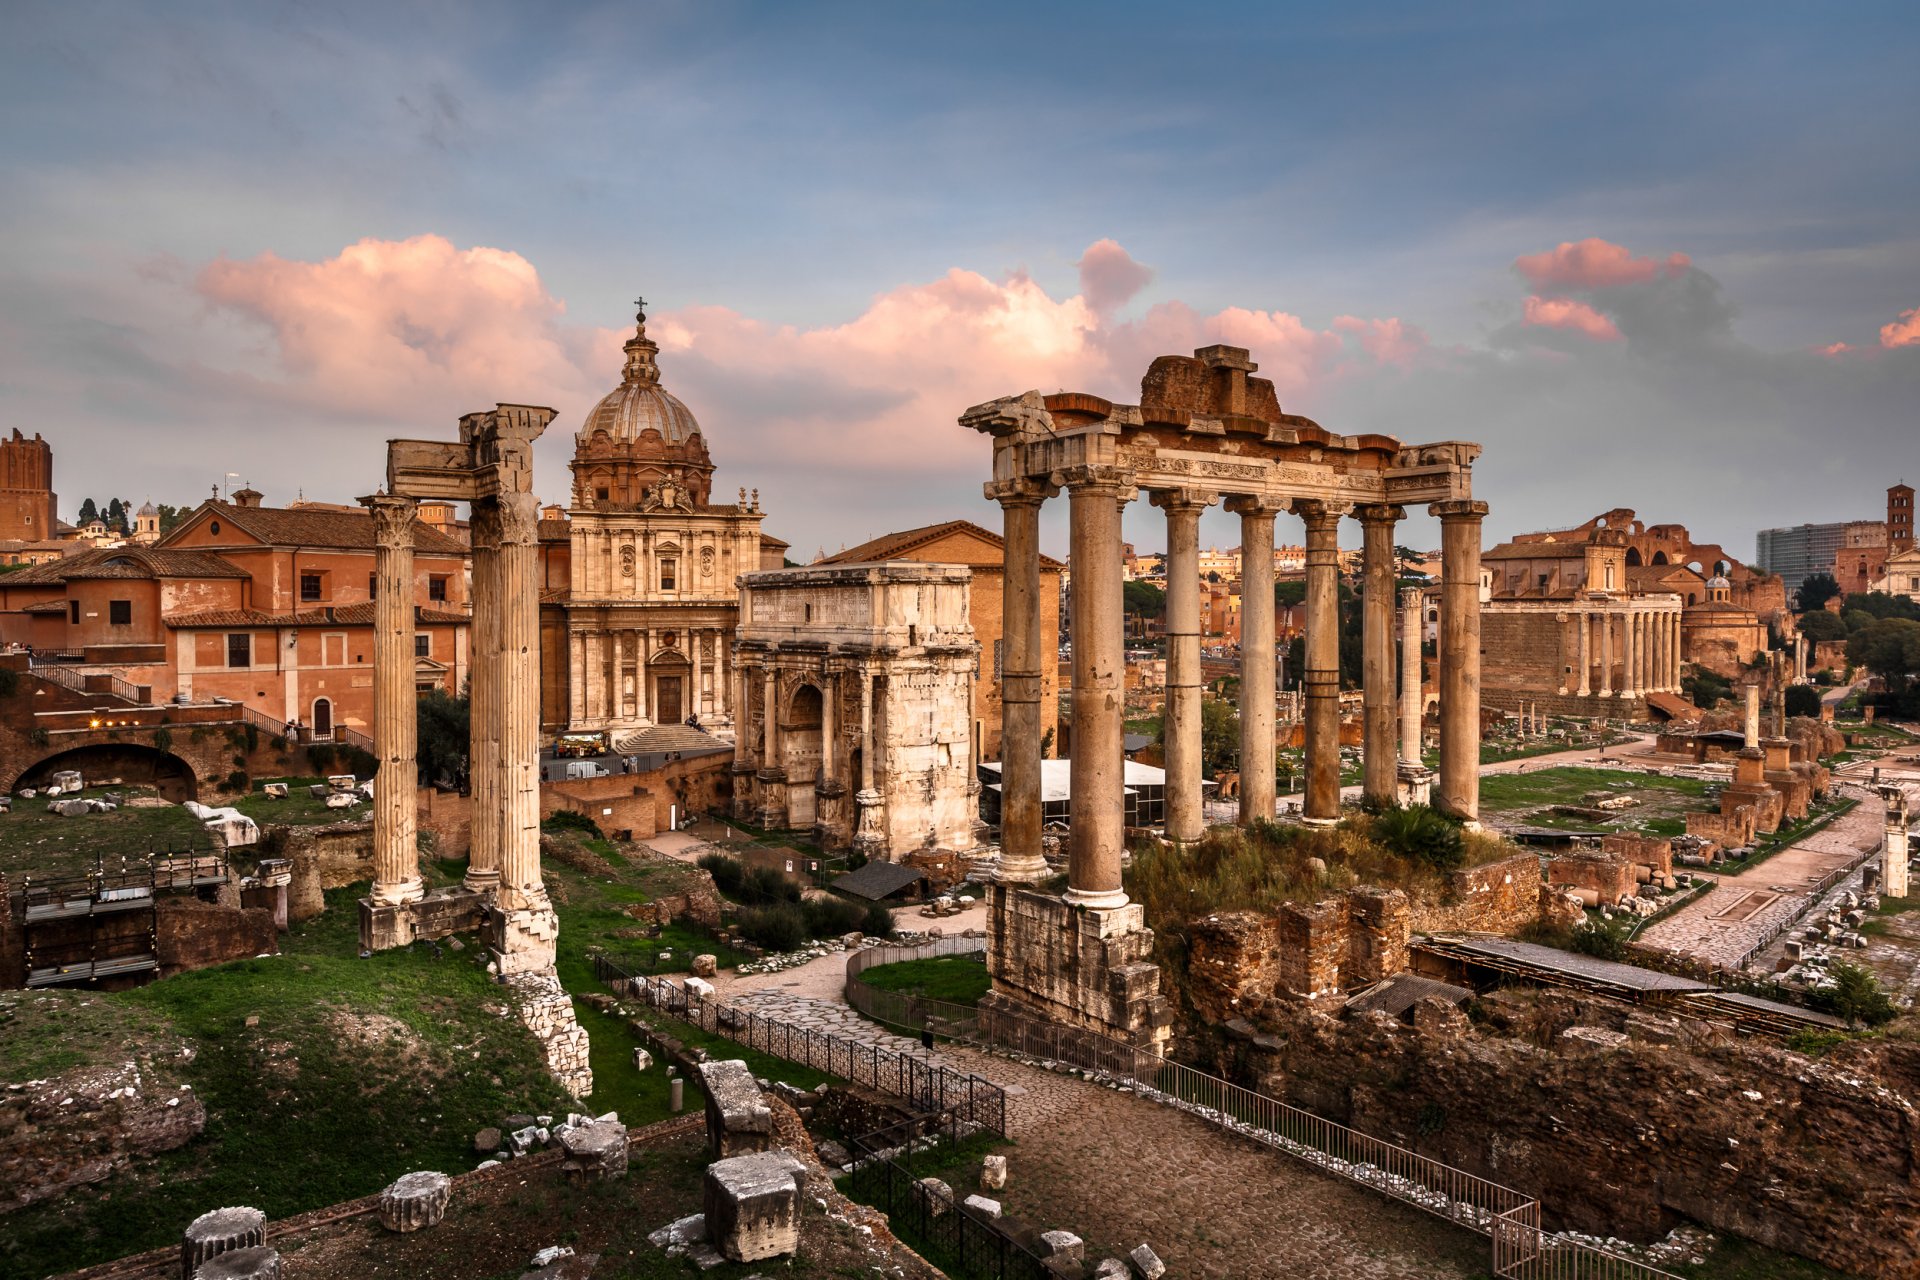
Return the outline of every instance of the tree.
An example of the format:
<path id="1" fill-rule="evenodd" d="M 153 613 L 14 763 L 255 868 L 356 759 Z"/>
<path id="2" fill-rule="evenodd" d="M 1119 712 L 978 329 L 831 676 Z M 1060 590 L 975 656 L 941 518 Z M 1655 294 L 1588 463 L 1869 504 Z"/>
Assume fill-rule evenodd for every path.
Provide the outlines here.
<path id="1" fill-rule="evenodd" d="M 1818 718 L 1820 714 L 1821 700 L 1819 692 L 1810 685 L 1791 685 L 1785 691 L 1785 712 L 1790 717 Z"/>
<path id="2" fill-rule="evenodd" d="M 1862 615 L 1874 619 L 1900 618 L 1920 621 L 1920 605 L 1905 597 L 1878 592 L 1848 594 L 1844 607 L 1849 615 Z M 1857 629 L 1850 619 L 1849 630 Z"/>
<path id="3" fill-rule="evenodd" d="M 159 532 L 164 535 L 173 531 L 190 512 L 192 508 L 161 503 L 156 506 L 159 522 Z"/>
<path id="4" fill-rule="evenodd" d="M 109 529 L 123 531 L 127 528 L 127 512 L 122 500 L 116 497 L 111 499 L 103 519 Z"/>
<path id="5" fill-rule="evenodd" d="M 84 526 L 99 518 L 99 512 L 93 498 L 86 498 L 82 502 L 76 517 L 77 525 Z"/>
<path id="6" fill-rule="evenodd" d="M 1848 640 L 1847 655 L 1850 662 L 1865 667 L 1886 680 L 1890 692 L 1903 692 L 1909 679 L 1920 672 L 1920 622 L 1902 618 L 1881 618 L 1868 623 Z"/>
<path id="7" fill-rule="evenodd" d="M 1804 613 L 1821 612 L 1828 601 L 1842 594 L 1840 585 L 1830 573 L 1816 573 L 1804 579 L 1797 595 L 1799 607 Z"/>
<path id="8" fill-rule="evenodd" d="M 1213 778 L 1221 771 L 1233 768 L 1237 758 L 1239 743 L 1239 717 L 1232 704 L 1212 697 L 1205 697 L 1201 703 L 1201 763 L 1203 776 Z M 1163 713 L 1156 739 L 1164 747 L 1170 718 Z"/>
<path id="9" fill-rule="evenodd" d="M 417 700 L 417 735 L 416 756 L 419 780 L 424 784 L 445 783 L 459 789 L 465 788 L 469 772 L 470 699 L 466 695 L 456 698 L 436 688 Z"/>
<path id="10" fill-rule="evenodd" d="M 1165 616 L 1165 591 L 1139 579 L 1123 583 L 1124 612 L 1143 618 L 1155 618 Z"/>
<path id="11" fill-rule="evenodd" d="M 1304 579 L 1285 579 L 1276 581 L 1274 586 L 1275 605 L 1298 605 L 1304 602 L 1306 587 Z"/>
<path id="12" fill-rule="evenodd" d="M 1811 642 L 1841 640 L 1847 638 L 1847 626 L 1840 616 L 1824 610 L 1805 613 L 1799 620 L 1799 632 Z"/>
<path id="13" fill-rule="evenodd" d="M 1834 985 L 1809 992 L 1809 1002 L 1817 1009 L 1841 1018 L 1852 1028 L 1860 1025 L 1877 1026 L 1892 1019 L 1897 1011 L 1869 969 L 1841 959 L 1829 966 L 1828 975 Z"/>

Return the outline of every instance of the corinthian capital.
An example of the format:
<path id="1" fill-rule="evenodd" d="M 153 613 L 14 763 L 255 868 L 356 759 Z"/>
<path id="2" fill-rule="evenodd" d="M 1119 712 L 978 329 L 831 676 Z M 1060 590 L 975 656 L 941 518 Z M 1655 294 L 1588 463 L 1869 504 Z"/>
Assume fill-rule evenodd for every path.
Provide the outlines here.
<path id="1" fill-rule="evenodd" d="M 504 545 L 530 545 L 536 543 L 538 537 L 539 503 L 531 492 L 513 492 L 500 495 L 496 502 L 500 522 L 499 541 Z"/>
<path id="2" fill-rule="evenodd" d="M 414 541 L 414 531 L 417 523 L 418 501 L 414 498 L 385 494 L 378 494 L 358 499 L 368 509 L 374 519 L 377 546 L 392 548 L 411 547 Z"/>

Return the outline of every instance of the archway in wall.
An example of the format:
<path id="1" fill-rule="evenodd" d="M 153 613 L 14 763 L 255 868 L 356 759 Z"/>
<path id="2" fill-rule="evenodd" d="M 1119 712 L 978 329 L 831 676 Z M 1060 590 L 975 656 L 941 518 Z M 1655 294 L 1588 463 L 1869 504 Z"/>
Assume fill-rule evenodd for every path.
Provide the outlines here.
<path id="1" fill-rule="evenodd" d="M 55 773 L 70 770 L 79 771 L 88 786 L 105 785 L 116 779 L 127 785 L 155 787 L 162 798 L 175 803 L 198 799 L 198 780 L 192 767 L 180 757 L 139 743 L 98 743 L 61 752 L 39 761 L 22 772 L 14 782 L 13 790 L 49 786 Z"/>
<path id="2" fill-rule="evenodd" d="M 816 820 L 814 788 L 819 779 L 822 756 L 823 697 L 820 688 L 804 683 L 795 690 L 783 714 L 780 728 L 781 766 L 786 772 L 789 821 L 796 828 L 811 826 Z"/>
<path id="3" fill-rule="evenodd" d="M 1630 567 L 1640 567 L 1643 563 L 1639 550 L 1635 547 L 1629 547 L 1626 552 L 1625 563 Z"/>
<path id="4" fill-rule="evenodd" d="M 1670 562 L 1666 552 L 1662 550 L 1657 550 L 1653 555 L 1651 563 L 1657 566 L 1663 566 L 1669 564 Z"/>
<path id="5" fill-rule="evenodd" d="M 317 739 L 330 739 L 333 732 L 333 707 L 330 699 L 322 697 L 314 699 L 311 710 L 310 724 L 312 735 Z"/>

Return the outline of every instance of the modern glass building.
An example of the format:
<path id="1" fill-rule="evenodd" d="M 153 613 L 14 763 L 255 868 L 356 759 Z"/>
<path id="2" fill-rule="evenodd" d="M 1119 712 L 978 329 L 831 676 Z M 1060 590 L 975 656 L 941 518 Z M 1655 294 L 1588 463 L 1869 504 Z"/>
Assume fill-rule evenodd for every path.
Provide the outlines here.
<path id="1" fill-rule="evenodd" d="M 1832 573 L 1836 555 L 1845 544 L 1846 521 L 1760 530 L 1757 535 L 1756 567 L 1763 571 L 1781 576 L 1789 593 L 1797 593 L 1806 577 L 1820 573 Z"/>

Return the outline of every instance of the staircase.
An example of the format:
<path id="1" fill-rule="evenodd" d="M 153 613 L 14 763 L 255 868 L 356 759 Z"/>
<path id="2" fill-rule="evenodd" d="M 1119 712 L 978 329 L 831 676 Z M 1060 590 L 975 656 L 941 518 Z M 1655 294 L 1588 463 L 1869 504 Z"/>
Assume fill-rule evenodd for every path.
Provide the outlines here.
<path id="1" fill-rule="evenodd" d="M 613 749 L 619 755 L 637 755 L 674 752 L 693 754 L 702 754 L 721 749 L 730 749 L 727 743 L 699 729 L 682 724 L 654 725 L 614 737 Z"/>

